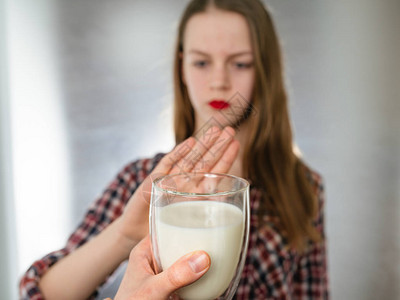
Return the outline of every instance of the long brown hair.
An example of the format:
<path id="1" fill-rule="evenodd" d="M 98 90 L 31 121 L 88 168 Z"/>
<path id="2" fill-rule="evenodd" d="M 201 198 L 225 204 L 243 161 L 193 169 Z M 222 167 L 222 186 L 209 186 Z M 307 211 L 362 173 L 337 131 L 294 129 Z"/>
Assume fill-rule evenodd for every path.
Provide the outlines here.
<path id="1" fill-rule="evenodd" d="M 256 113 L 246 120 L 249 124 L 249 135 L 247 143 L 244 147 L 243 166 L 244 176 L 250 180 L 252 184 L 260 189 L 263 194 L 259 215 L 260 219 L 266 214 L 273 214 L 279 218 L 282 231 L 287 238 L 290 245 L 300 250 L 304 249 L 306 238 L 317 241 L 321 238 L 312 224 L 317 212 L 317 202 L 307 175 L 306 166 L 293 151 L 293 140 L 284 81 L 283 66 L 280 47 L 272 19 L 260 0 L 193 0 L 188 5 L 181 19 L 178 30 L 178 36 L 175 52 L 174 75 L 174 89 L 175 93 L 174 114 L 175 140 L 179 143 L 193 134 L 195 125 L 194 110 L 191 104 L 186 87 L 182 79 L 182 62 L 181 55 L 184 47 L 183 38 L 187 22 L 194 14 L 207 11 L 209 7 L 238 13 L 245 17 L 249 27 L 254 50 L 254 60 L 256 79 L 253 94 L 252 105 Z"/>

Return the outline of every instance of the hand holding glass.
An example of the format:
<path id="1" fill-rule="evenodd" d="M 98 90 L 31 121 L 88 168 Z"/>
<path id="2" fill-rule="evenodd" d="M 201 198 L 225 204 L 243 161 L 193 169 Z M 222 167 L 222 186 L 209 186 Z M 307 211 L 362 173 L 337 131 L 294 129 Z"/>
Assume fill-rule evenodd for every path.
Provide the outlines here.
<path id="1" fill-rule="evenodd" d="M 153 182 L 150 210 L 150 231 L 153 253 L 157 264 L 156 269 L 160 271 L 167 268 L 183 255 L 196 250 L 205 250 L 211 258 L 211 266 L 207 273 L 197 281 L 179 290 L 178 295 L 184 299 L 231 299 L 235 293 L 245 261 L 247 250 L 249 230 L 249 184 L 245 180 L 231 175 L 207 173 L 187 173 L 163 176 Z"/>

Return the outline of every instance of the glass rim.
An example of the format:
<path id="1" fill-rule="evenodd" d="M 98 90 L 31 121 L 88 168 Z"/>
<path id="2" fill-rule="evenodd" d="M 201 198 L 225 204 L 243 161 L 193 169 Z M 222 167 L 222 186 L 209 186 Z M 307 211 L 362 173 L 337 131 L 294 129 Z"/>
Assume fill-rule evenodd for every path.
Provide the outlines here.
<path id="1" fill-rule="evenodd" d="M 220 196 L 229 195 L 244 191 L 249 188 L 250 185 L 248 181 L 240 177 L 234 175 L 228 174 L 208 172 L 196 172 L 194 173 L 184 173 L 168 174 L 157 177 L 153 182 L 153 188 L 155 188 L 159 191 L 174 195 L 187 197 L 192 196 L 200 197 L 215 196 Z M 183 175 L 187 176 L 196 175 L 204 175 L 212 177 L 222 177 L 234 179 L 243 183 L 244 183 L 244 187 L 233 191 L 228 191 L 212 193 L 200 193 L 180 192 L 166 189 L 159 186 L 158 187 L 158 183 L 164 179 L 169 178 L 177 177 Z"/>

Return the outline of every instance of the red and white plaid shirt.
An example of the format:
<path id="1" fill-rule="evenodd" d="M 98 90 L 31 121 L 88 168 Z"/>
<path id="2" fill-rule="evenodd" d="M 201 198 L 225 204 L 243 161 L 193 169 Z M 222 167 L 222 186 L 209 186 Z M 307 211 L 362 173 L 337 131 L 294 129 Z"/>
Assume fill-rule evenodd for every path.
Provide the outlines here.
<path id="1" fill-rule="evenodd" d="M 257 214 L 262 194 L 255 188 L 251 188 L 250 196 L 251 202 L 251 222 L 248 254 L 235 299 L 329 299 L 328 288 L 327 263 L 325 239 L 322 243 L 311 243 L 305 253 L 300 253 L 287 247 L 287 242 L 278 231 L 276 227 L 276 222 L 272 222 L 272 218 L 265 217 L 265 222 L 260 227 Z M 111 183 L 104 192 L 89 208 L 81 224 L 69 238 L 66 246 L 62 249 L 51 253 L 34 263 L 23 276 L 20 282 L 20 298 L 25 299 L 31 299 L 35 300 L 44 299 L 38 286 L 41 276 L 55 263 L 95 236 L 121 215 L 130 197 L 160 160 L 164 154 L 159 154 L 151 159 L 144 159 L 138 160 L 126 166 Z M 319 200 L 319 212 L 314 224 L 324 238 L 324 220 L 323 209 L 324 201 L 322 179 L 318 174 L 310 171 L 310 179 Z M 94 291 L 91 299 L 94 299 L 99 291 Z"/>

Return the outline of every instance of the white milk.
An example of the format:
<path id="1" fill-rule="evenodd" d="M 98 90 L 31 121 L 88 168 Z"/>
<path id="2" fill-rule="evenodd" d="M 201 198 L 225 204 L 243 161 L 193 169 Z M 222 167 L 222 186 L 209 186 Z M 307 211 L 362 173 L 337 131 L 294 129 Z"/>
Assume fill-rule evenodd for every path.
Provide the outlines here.
<path id="1" fill-rule="evenodd" d="M 205 250 L 211 257 L 211 266 L 207 273 L 195 283 L 183 288 L 179 292 L 180 297 L 184 299 L 214 299 L 221 295 L 228 287 L 235 273 L 241 251 L 244 231 L 244 215 L 238 207 L 225 203 L 213 201 L 193 201 L 177 203 L 161 208 L 156 223 L 159 253 L 163 270 L 167 268 L 183 255 L 196 250 Z"/>

